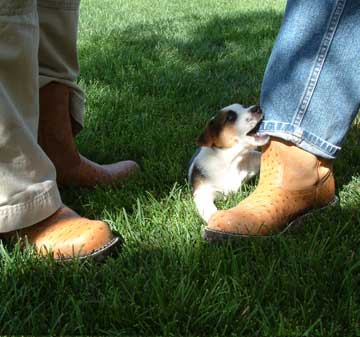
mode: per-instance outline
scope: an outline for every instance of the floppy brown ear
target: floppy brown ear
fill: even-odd
[[[209,123],[203,132],[198,138],[197,141],[197,145],[201,147],[212,147],[213,145],[213,141],[211,129]]]
[[[196,142],[198,146],[204,146],[211,147],[213,145],[212,142],[211,136],[209,131],[207,127],[204,132],[200,135]]]

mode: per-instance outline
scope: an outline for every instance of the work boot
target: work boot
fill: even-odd
[[[235,237],[254,236],[266,236],[283,232],[299,222],[300,218],[312,211],[336,203],[335,186],[331,161],[319,158],[312,154],[301,149],[289,142],[276,138],[271,138],[270,142],[264,146],[262,155],[259,184],[253,193],[233,208],[215,213],[210,219],[204,234],[205,240],[216,241]]]
[[[125,180],[140,168],[134,161],[124,161],[108,165],[100,165],[87,159],[79,154],[74,139],[75,134],[80,129],[70,114],[70,89],[65,85],[53,82],[40,89],[40,112],[38,138],[39,144],[54,164],[57,172],[57,181],[59,185],[66,186],[93,187],[97,185],[114,185]]]
[[[121,238],[113,235],[106,223],[99,221],[91,220],[81,217],[71,209],[66,207],[61,207],[56,213],[44,220],[32,226],[16,231],[1,235],[1,238],[7,240],[14,238],[19,238],[22,245],[27,241],[30,245],[34,247],[39,254],[44,256],[50,254],[57,260],[65,261],[76,258],[80,259],[91,258],[100,261],[121,247],[122,242]]]

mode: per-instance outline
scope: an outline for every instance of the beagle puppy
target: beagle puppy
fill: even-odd
[[[192,187],[194,200],[198,211],[201,217],[207,222],[210,218],[217,210],[214,201],[218,195],[226,195],[238,191],[242,183],[246,181],[258,173],[260,168],[260,161],[261,153],[255,150],[257,147],[265,145],[269,140],[269,136],[257,134],[257,129],[263,117],[263,113],[258,105],[252,106],[247,108],[239,104],[233,104],[220,110],[208,123],[205,129],[196,142],[200,147],[193,156],[189,164],[188,179]]]

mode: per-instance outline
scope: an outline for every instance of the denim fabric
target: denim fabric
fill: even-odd
[[[330,159],[335,158],[350,126],[360,107],[360,0],[289,0],[286,9],[282,25],[267,66],[262,87],[261,104],[265,117],[260,128],[261,132],[293,142],[299,147],[316,155]]]

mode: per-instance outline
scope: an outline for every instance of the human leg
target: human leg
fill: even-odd
[[[0,161],[0,232],[6,232],[30,226],[50,216],[62,205],[58,189],[56,185],[55,168],[45,154],[37,144],[38,104],[38,75],[37,52],[39,34],[35,0],[1,0],[0,5]]]
[[[76,83],[79,72],[79,67],[77,55],[77,37],[80,0],[65,0],[61,1],[47,0],[38,0],[38,7],[40,27],[39,65],[40,91],[40,108],[39,143],[55,165],[58,176],[57,182],[61,185],[94,186],[98,184],[113,184],[125,179],[138,170],[138,165],[132,161],[124,161],[109,165],[99,165],[86,159],[78,153],[74,139],[75,135],[79,132],[83,125],[84,115],[84,93]]]
[[[360,51],[360,2],[352,0],[310,1],[297,1],[289,0],[282,26],[271,55],[264,77],[261,96],[261,105],[266,115],[259,131],[284,139],[311,153],[326,159],[335,159],[347,132],[360,107],[360,70],[358,58]]]
[[[266,235],[284,230],[289,223],[313,209],[321,208],[335,201],[331,159],[334,159],[349,128],[359,108],[360,100],[360,70],[357,59],[360,52],[360,4],[355,0],[333,0],[326,3],[319,1],[289,1],[286,10],[282,26],[267,67],[262,89],[261,104],[266,115],[259,132],[272,135],[270,144],[264,147],[259,185],[255,192],[233,209],[218,212],[210,220],[206,235],[209,240],[215,240],[233,235]]]
[[[51,251],[55,258],[71,258],[75,255],[81,258],[90,257],[103,257],[122,242],[112,234],[108,226],[100,221],[91,221],[81,217],[67,207],[63,206],[56,183],[56,173],[53,165],[37,142],[39,112],[38,59],[37,60],[39,33],[36,0],[0,0],[0,239],[4,240],[19,237],[21,241],[26,237],[29,243],[34,246],[40,254],[46,254]]]

